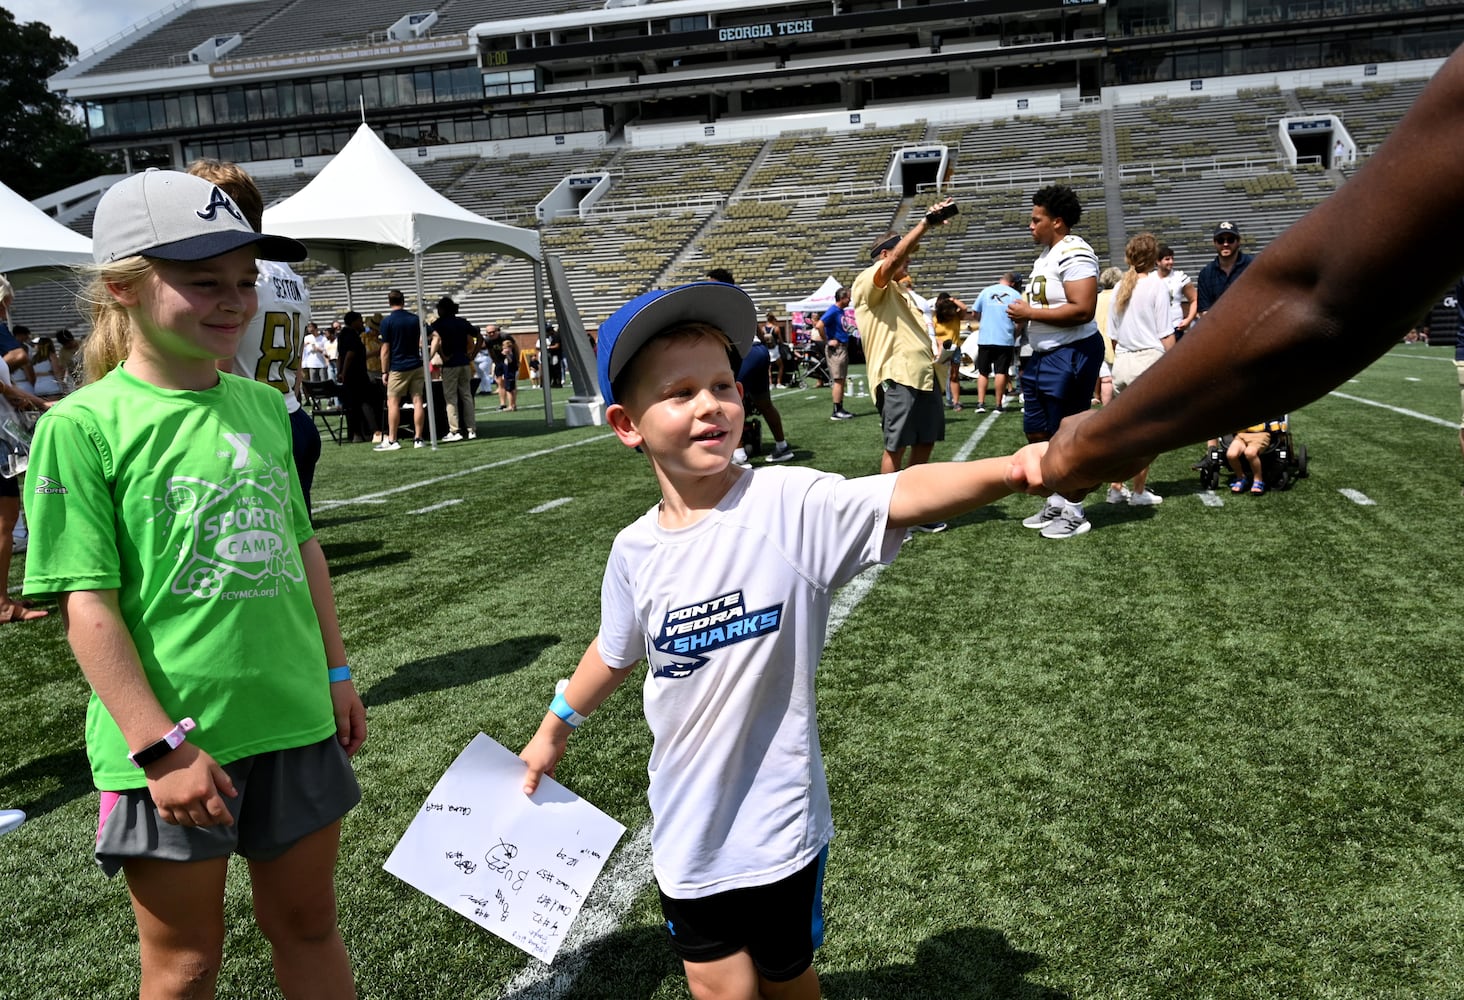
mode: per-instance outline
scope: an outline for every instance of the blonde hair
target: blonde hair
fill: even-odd
[[[1115,309],[1120,310],[1126,309],[1136,284],[1142,275],[1154,269],[1158,260],[1158,242],[1151,233],[1145,232],[1136,235],[1128,241],[1125,250],[1125,258],[1130,267],[1121,280],[1115,295]]]
[[[257,232],[262,232],[263,197],[254,180],[244,169],[235,163],[213,159],[199,159],[189,164],[186,172],[212,183],[222,190],[238,207],[251,227]]]
[[[130,349],[131,318],[125,308],[111,293],[107,284],[138,286],[153,274],[152,263],[139,255],[116,261],[83,267],[78,270],[87,280],[78,296],[78,309],[91,317],[91,332],[82,345],[82,380],[84,384],[98,381],[125,359]]]

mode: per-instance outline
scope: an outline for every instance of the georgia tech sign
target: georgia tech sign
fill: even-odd
[[[795,20],[722,28],[718,30],[718,41],[722,42],[748,40],[810,33],[814,31],[812,19]]]

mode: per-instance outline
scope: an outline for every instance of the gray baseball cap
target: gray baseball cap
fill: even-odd
[[[93,222],[94,261],[104,263],[137,256],[176,261],[196,261],[215,257],[247,245],[254,245],[256,258],[280,261],[300,261],[308,255],[304,245],[293,239],[256,233],[233,202],[218,186],[200,177],[179,172],[150,169],[113,185],[100,200]]]

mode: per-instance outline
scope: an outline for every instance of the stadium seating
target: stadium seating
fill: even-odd
[[[1026,228],[1032,190],[1058,179],[1074,185],[1084,203],[1079,230],[1105,262],[1121,263],[1122,246],[1110,246],[1109,209],[1122,208],[1114,234],[1151,230],[1175,248],[1178,266],[1194,274],[1212,255],[1211,232],[1221,217],[1239,222],[1249,251],[1257,251],[1334,189],[1336,175],[1315,167],[1291,168],[1281,157],[1277,122],[1297,109],[1339,113],[1364,152],[1381,141],[1423,84],[1387,83],[1284,93],[1273,89],[1118,106],[1111,111],[1112,142],[1120,166],[1117,176],[1103,172],[1104,115],[1081,107],[1042,120],[1017,118],[928,129],[925,123],[842,132],[804,131],[775,138],[659,149],[621,146],[494,159],[464,155],[408,164],[430,185],[472,211],[512,225],[539,227],[545,248],[563,259],[582,316],[591,326],[622,302],[649,287],[697,279],[713,266],[730,268],[762,308],[780,310],[831,275],[848,283],[865,264],[867,247],[883,231],[910,225],[927,204],[927,196],[906,199],[881,187],[896,149],[929,140],[951,149],[952,185],[962,212],[926,239],[912,267],[922,294],[944,289],[966,299],[1008,269],[1027,270],[1035,253]],[[474,323],[494,321],[525,332],[535,319],[533,275],[527,263],[491,254],[426,254],[423,265],[427,301],[451,293]],[[582,217],[538,222],[534,206],[570,173],[602,169],[611,175],[610,191]],[[86,327],[62,286],[43,285],[19,293],[13,319],[41,332]],[[350,302],[367,314],[383,309],[388,287],[414,288],[414,265],[407,258],[360,272],[352,278]],[[316,315],[322,322],[339,315],[348,301],[343,275],[306,261]],[[310,178],[297,174],[259,179],[267,205],[295,192]],[[261,3],[239,9],[281,9],[281,3]],[[89,213],[71,224],[89,233]]]

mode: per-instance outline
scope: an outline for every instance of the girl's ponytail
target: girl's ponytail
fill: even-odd
[[[152,265],[144,257],[136,256],[119,261],[82,268],[82,275],[90,277],[78,297],[78,308],[90,315],[92,329],[82,346],[82,384],[97,382],[126,358],[130,349],[131,317],[108,289],[108,283],[137,287],[151,275]]]

